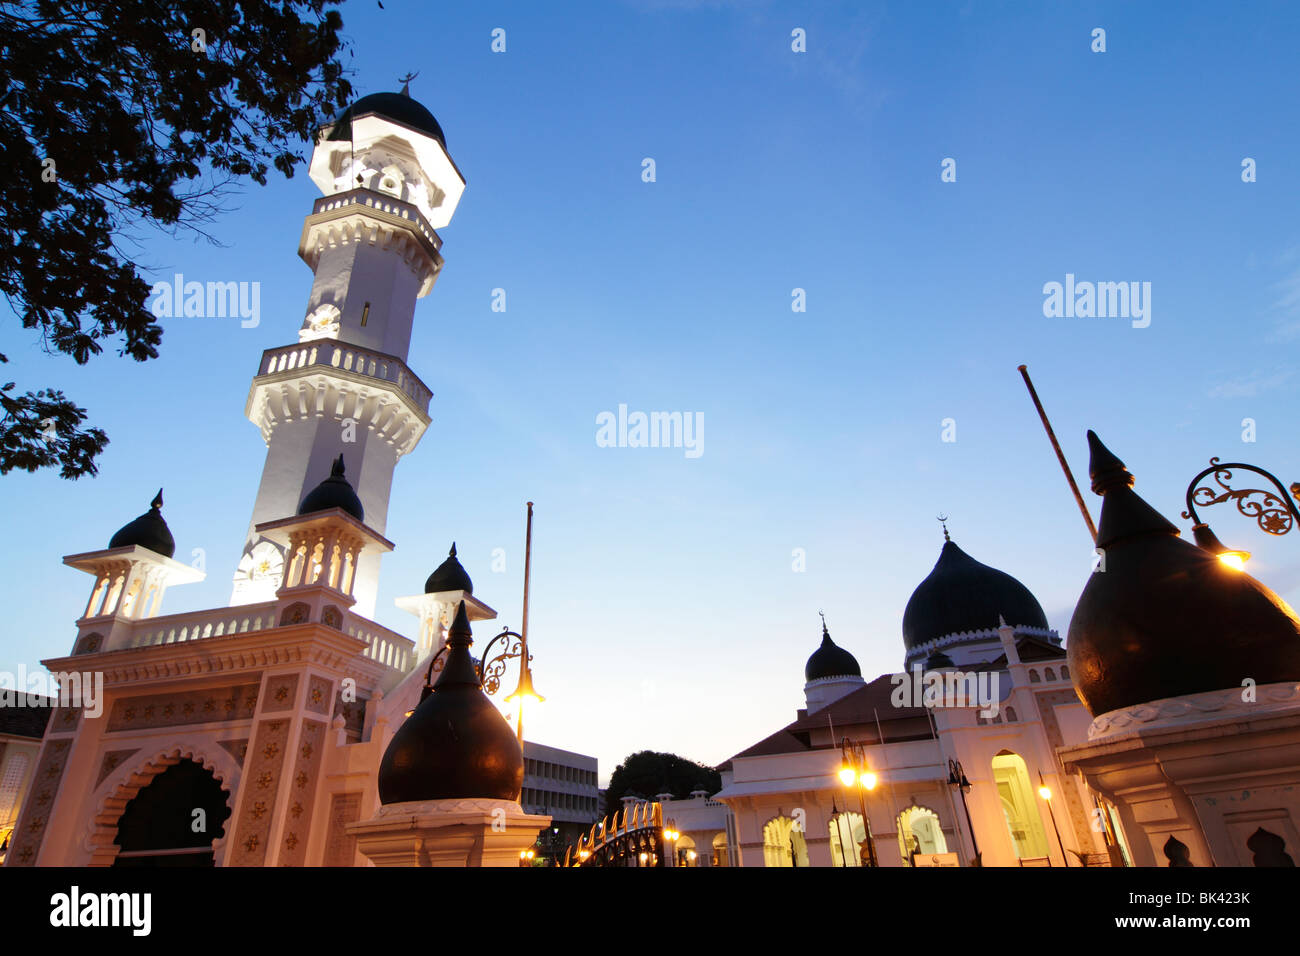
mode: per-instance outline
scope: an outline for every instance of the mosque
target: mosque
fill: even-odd
[[[495,619],[495,611],[477,597],[455,550],[429,575],[422,591],[396,602],[420,621],[416,642],[373,622],[382,555],[394,547],[385,535],[393,471],[429,428],[430,389],[407,364],[416,301],[430,292],[443,265],[439,230],[450,222],[466,185],[434,116],[405,90],[362,97],[326,128],[310,160],[310,177],[323,193],[306,219],[297,251],[315,275],[297,340],[261,355],[244,410],[267,444],[265,464],[228,606],[172,615],[160,613],[167,589],[203,579],[203,572],[174,559],[176,544],[164,516],[162,494],[98,550],[67,556],[63,563],[88,574],[93,583],[68,656],[43,662],[52,674],[103,674],[102,715],[92,718],[77,706],[58,707],[50,716],[5,860],[5,866],[364,865],[354,826],[377,814],[380,761],[405,717],[423,700],[427,663],[446,645],[456,619],[462,645],[451,656],[463,672],[470,624]],[[550,817],[522,814],[534,835]]]
[[[101,548],[63,558],[92,579],[69,655],[43,662],[56,675],[102,675],[102,713],[70,704],[53,709],[36,753],[23,755],[22,799],[5,866],[508,865],[551,818],[520,806],[525,756],[481,691],[469,652],[473,623],[494,619],[452,550],[417,593],[396,602],[420,621],[415,641],[373,622],[393,472],[428,429],[431,392],[407,364],[416,301],[429,293],[443,265],[439,229],[450,223],[465,185],[436,119],[406,91],[364,96],[322,131],[309,171],[322,193],[305,222],[298,253],[315,274],[297,341],[262,354],[244,410],[267,444],[265,465],[227,606],[171,615],[160,613],[166,589],[202,579],[203,572],[177,561],[161,493]],[[687,838],[679,859],[727,866],[1289,866],[1300,846],[1300,617],[1263,584],[1190,541],[1133,491],[1134,475],[1090,432],[1092,489],[1103,498],[1097,541],[1106,561],[1086,582],[1064,645],[1029,589],[1008,574],[979,562],[945,534],[935,567],[908,600],[902,624],[904,673],[865,680],[856,659],[823,628],[803,673],[806,706],[785,724],[722,764],[722,791],[664,803],[662,816]],[[595,787],[595,769],[552,766],[556,750],[543,763],[567,785]],[[458,756],[429,744],[448,737],[449,719],[474,728]],[[477,825],[474,848],[454,843]],[[428,681],[444,649],[447,654],[436,685]]]
[[[726,827],[711,838],[735,866],[1294,866],[1300,843],[1300,618],[1275,593],[1214,551],[1182,539],[1177,528],[1132,490],[1136,479],[1090,431],[1092,490],[1103,498],[1096,545],[1104,558],[1083,589],[1064,649],[1034,596],[1015,578],[976,561],[946,536],[937,563],[907,602],[902,624],[905,673],[864,680],[854,655],[835,644],[827,628],[805,667],[805,700],[794,720],[722,764],[723,789],[712,798],[728,808],[713,821]],[[918,683],[918,669],[943,689],[920,701],[898,692]],[[987,674],[995,705],[959,691]]]

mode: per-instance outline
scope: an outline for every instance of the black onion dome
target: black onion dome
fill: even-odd
[[[515,801],[520,797],[524,774],[523,754],[515,732],[482,691],[470,652],[472,637],[465,605],[461,601],[449,633],[447,659],[434,688],[397,731],[384,754],[377,778],[381,804],[442,799],[486,798]]]
[[[823,637],[820,647],[808,658],[805,668],[805,678],[807,682],[823,678],[852,676],[861,677],[860,667],[856,659],[851,653],[835,644],[832,640],[823,621]]]
[[[109,543],[109,549],[135,545],[139,545],[168,558],[173,557],[175,552],[175,541],[166,522],[161,515],[161,507],[163,503],[161,487],[149,510],[118,530],[112,537]]]
[[[1177,528],[1132,490],[1134,480],[1123,464],[1089,430],[1091,490],[1103,496],[1097,543],[1104,553],[1104,569],[1090,575],[1071,620],[1067,644],[1068,665],[1079,696],[1093,716],[1140,703],[1239,686],[1249,677],[1255,684],[1300,681],[1300,618],[1279,596],[1247,574],[1224,565],[1215,555],[1181,538]]]
[[[467,573],[456,557],[456,546],[453,542],[447,559],[435,569],[431,575],[427,578],[425,586],[425,594],[430,593],[461,590],[472,595],[473,589],[472,581]]]
[[[1033,594],[1020,582],[1008,574],[977,562],[949,539],[943,546],[939,559],[931,572],[914,591],[905,608],[902,626],[904,643],[908,650],[953,633],[994,629],[1000,626],[1000,617],[1013,626],[1048,628],[1046,616]]]
[[[428,109],[405,93],[379,92],[362,97],[339,115],[328,137],[329,140],[346,140],[351,138],[351,126],[353,118],[368,115],[376,115],[434,138],[446,149],[445,137],[439,124]]]
[[[298,514],[302,515],[334,508],[341,508],[359,521],[364,521],[364,509],[355,491],[344,475],[344,455],[340,454],[333,464],[330,475],[305,496],[298,510]]]

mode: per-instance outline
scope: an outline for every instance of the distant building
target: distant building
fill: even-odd
[[[54,699],[25,693],[14,693],[14,706],[0,706],[0,863],[4,858],[25,796],[30,788],[42,738],[54,704]]]
[[[600,817],[601,795],[598,785],[598,758],[575,753],[525,740],[523,747],[525,760],[525,775],[520,804],[526,812],[550,814],[552,818],[551,826],[539,838],[539,846],[548,854],[562,854],[564,846],[573,843]]]
[[[676,858],[675,865],[693,867],[730,866],[729,841],[730,815],[726,804],[711,798],[706,790],[695,790],[685,799],[660,799],[665,827],[681,834],[675,844]]]

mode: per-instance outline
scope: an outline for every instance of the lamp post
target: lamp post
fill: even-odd
[[[876,774],[870,769],[866,748],[863,744],[851,742],[845,737],[841,743],[842,761],[838,775],[843,785],[857,790],[864,827],[865,843],[861,851],[863,866],[878,867],[879,865],[865,800],[865,793],[875,788],[878,779]]]
[[[1052,798],[1052,792],[1045,782],[1041,770],[1039,770],[1040,784],[1038,791],[1040,797],[1047,803],[1051,820],[1062,855],[1064,866],[1069,867],[1068,856],[1064,847],[1051,802]]]
[[[964,773],[964,769],[959,761],[949,758],[948,765],[949,773],[948,784],[959,790],[971,840],[974,856],[972,865],[977,867],[982,866],[981,857],[969,811],[966,796],[972,785]]]
[[[1188,486],[1186,497],[1187,508],[1181,516],[1193,521],[1193,533],[1196,543],[1217,556],[1222,562],[1241,571],[1250,556],[1249,552],[1227,548],[1197,515],[1196,504],[1206,507],[1232,500],[1240,513],[1255,519],[1260,529],[1275,536],[1286,534],[1300,522],[1300,510],[1290,498],[1300,501],[1300,481],[1290,485],[1290,497],[1279,479],[1268,471],[1245,463],[1221,463],[1217,457],[1212,457],[1209,467],[1198,473]],[[1277,489],[1277,493],[1261,489],[1232,489],[1229,485],[1233,470],[1249,471],[1265,478]],[[1202,479],[1212,474],[1219,489],[1198,486]]]

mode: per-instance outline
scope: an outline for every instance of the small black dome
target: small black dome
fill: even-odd
[[[435,569],[426,581],[425,594],[430,593],[461,590],[472,595],[473,587],[471,579],[456,557],[456,546],[453,542],[447,559]]]
[[[938,638],[959,632],[993,629],[999,627],[999,615],[1011,625],[1048,629],[1046,616],[1033,594],[1020,582],[1006,573],[982,564],[969,556],[949,539],[944,545],[936,565],[913,593],[906,606],[902,626],[904,643],[908,650]]]
[[[364,509],[352,486],[344,476],[344,455],[340,454],[333,464],[330,475],[305,496],[298,510],[299,516],[339,507],[359,521],[364,521]]]
[[[117,531],[112,537],[109,544],[109,549],[134,545],[141,546],[169,558],[173,557],[175,552],[175,542],[167,524],[161,515],[162,497],[162,488],[151,503],[151,510],[138,517]]]
[[[439,124],[427,108],[405,93],[380,92],[368,95],[358,100],[339,115],[327,139],[332,140],[345,140],[351,138],[351,122],[353,118],[372,114],[395,122],[436,139],[446,149],[445,137]]]
[[[805,668],[805,678],[807,682],[828,677],[847,677],[852,676],[861,677],[860,667],[856,659],[851,653],[835,644],[831,639],[825,624],[823,621],[823,637],[820,647],[808,658]]]
[[[384,754],[378,773],[378,791],[382,804],[443,799],[483,798],[518,801],[524,777],[523,753],[514,731],[482,690],[469,650],[472,637],[465,606],[462,600],[449,633],[447,658],[432,692],[419,703],[410,717],[399,727]]]

